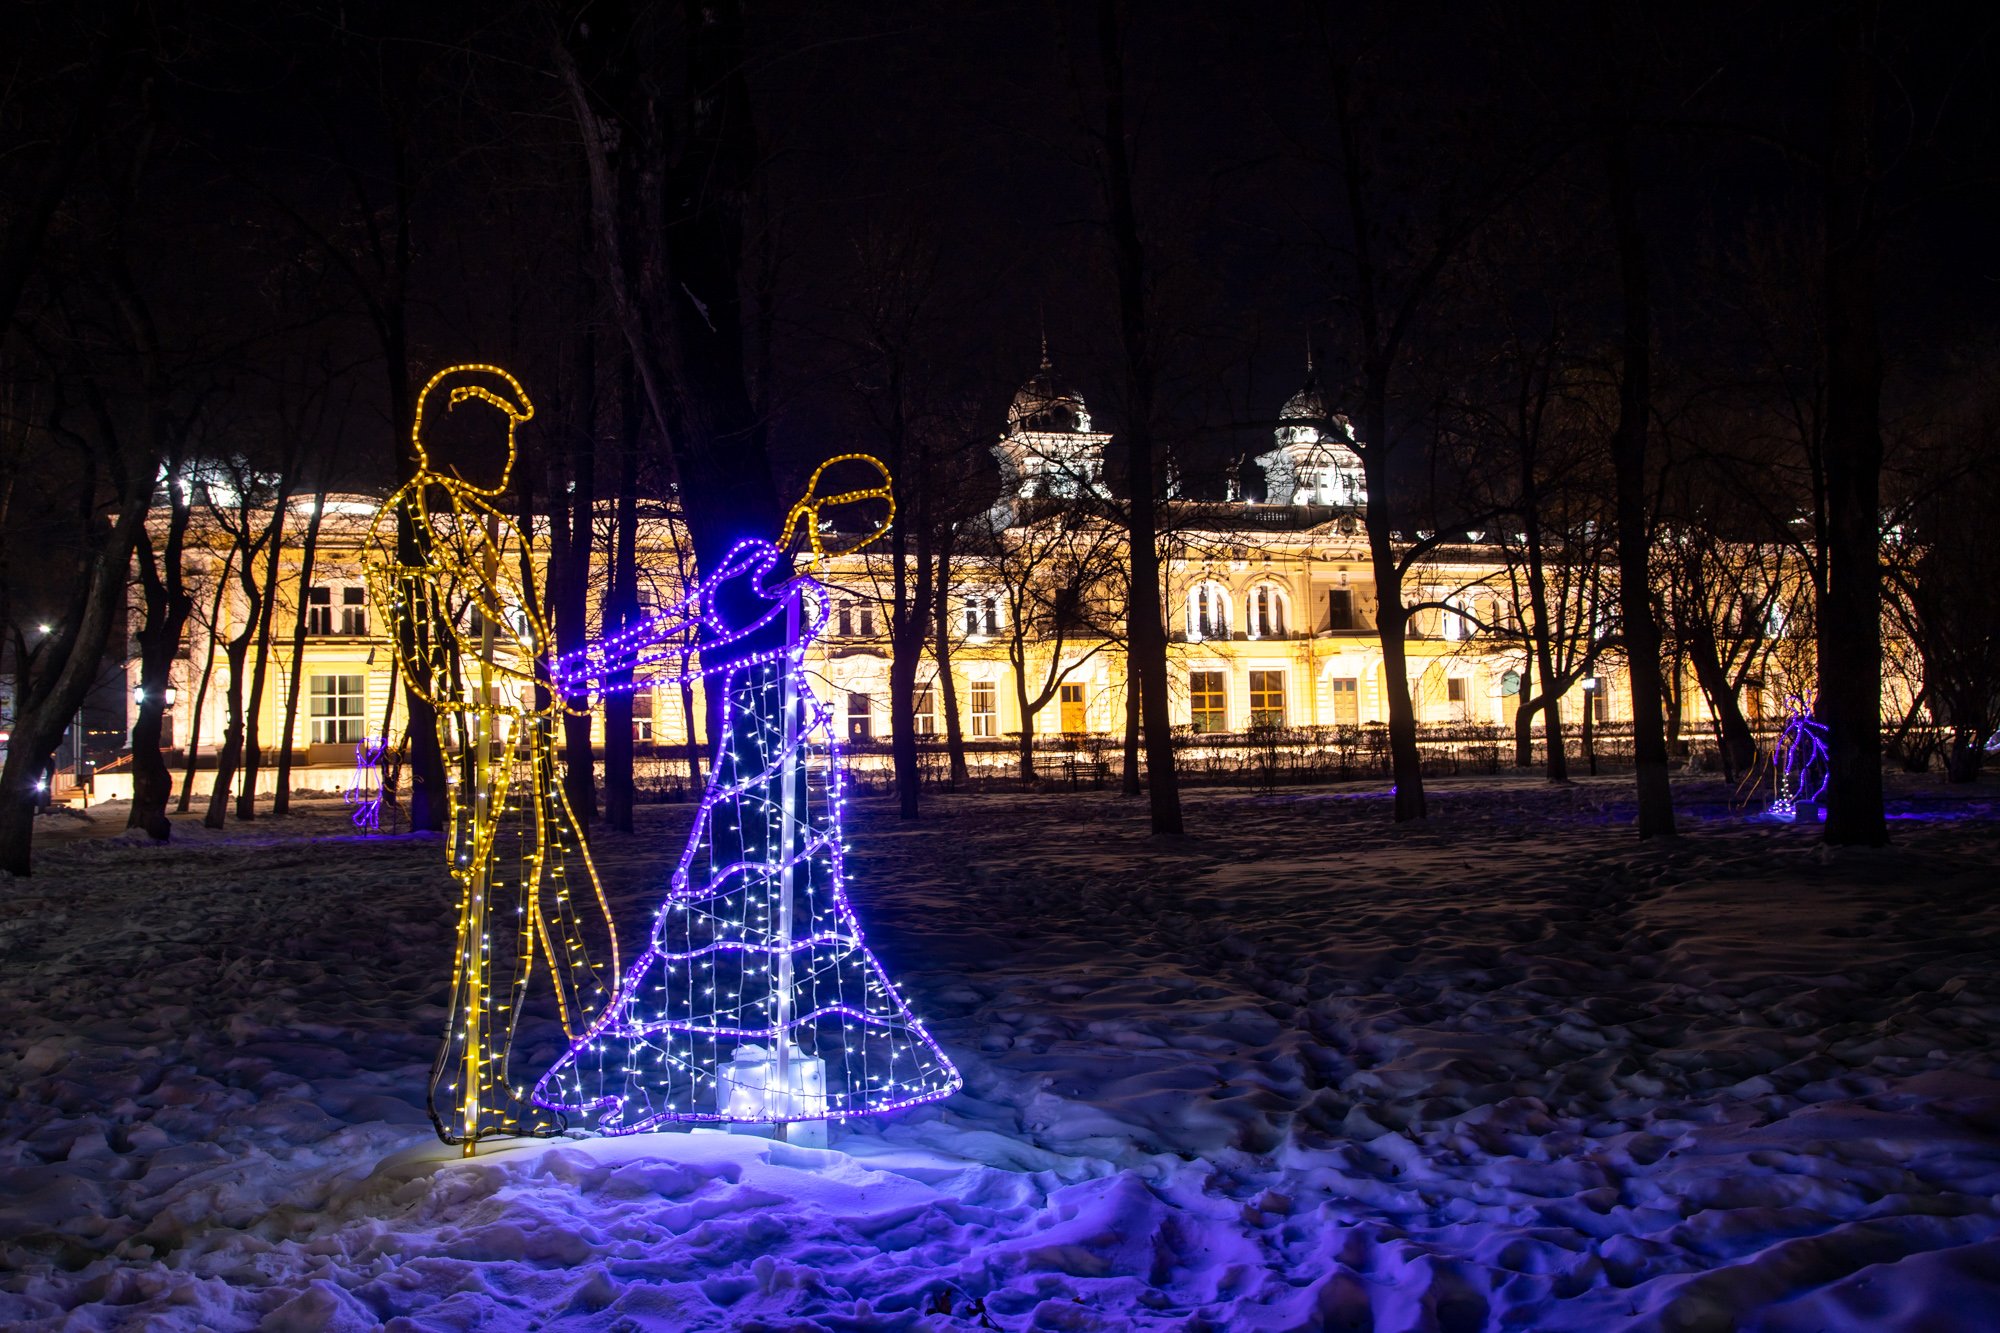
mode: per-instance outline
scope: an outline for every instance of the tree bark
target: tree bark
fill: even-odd
[[[194,700],[182,778],[176,806],[177,813],[186,813],[190,810],[192,785],[197,769],[201,722],[213,672],[220,613],[225,600],[230,574],[230,560],[226,557],[217,574],[217,585],[206,630],[207,643],[204,662]]]
[[[941,689],[949,770],[948,790],[957,790],[970,784],[952,662],[949,589],[953,543],[951,528],[946,528],[941,535],[935,556],[938,571],[935,581],[936,591],[933,604],[935,641],[934,657]]]
[[[145,622],[136,636],[140,647],[140,702],[132,736],[133,797],[126,826],[143,829],[156,840],[168,840],[172,829],[165,810],[172,791],[172,777],[160,747],[172,664],[193,607],[183,568],[185,533],[191,518],[191,496],[181,489],[182,481],[168,469],[168,523],[161,551],[156,558],[142,525],[136,546],[142,591],[146,609]]]
[[[570,489],[564,499],[550,508],[563,520],[554,535],[552,591],[555,647],[561,657],[580,652],[587,646],[587,613],[590,567],[595,524],[597,408],[597,364],[595,337],[587,331],[583,337],[576,378],[583,400],[568,456]],[[589,711],[580,709],[562,714],[565,792],[580,825],[587,829],[599,813]]]
[[[1119,0],[1098,0],[1098,33],[1103,89],[1103,140],[1113,256],[1127,386],[1127,423],[1129,594],[1127,611],[1128,679],[1138,680],[1148,782],[1151,829],[1154,834],[1180,834],[1184,827],[1171,733],[1166,630],[1162,613],[1156,505],[1156,461],[1153,435],[1157,360],[1149,320],[1146,259],[1133,196],[1133,176],[1128,147],[1127,107]]]
[[[1715,714],[1721,735],[1721,748],[1726,778],[1733,780],[1747,771],[1756,760],[1756,742],[1741,709],[1737,694],[1720,659],[1713,628],[1701,612],[1701,604],[1697,599],[1688,624],[1682,626],[1681,632],[1696,679]]]
[[[1128,673],[1122,758],[1121,793],[1128,796],[1140,795],[1142,787],[1140,764],[1141,732],[1141,710],[1138,681]]]
[[[236,817],[243,821],[254,820],[256,785],[261,763],[260,730],[262,696],[267,676],[277,580],[282,557],[283,527],[291,496],[288,483],[279,488],[269,531],[265,573],[257,617],[255,661],[247,698],[242,761],[243,784],[236,798]]]
[[[1823,837],[1828,844],[1878,846],[1887,843],[1881,764],[1881,737],[1880,406],[1883,370],[1879,333],[1880,222],[1877,211],[1872,153],[1875,93],[1870,35],[1875,6],[1859,2],[1840,8],[1834,36],[1829,169],[1825,196],[1824,325],[1826,396],[1824,443],[1828,519],[1827,594],[1818,627],[1821,688],[1816,710],[1828,729],[1829,776]]]
[[[240,510],[243,525],[240,539],[241,563],[237,571],[239,588],[244,597],[244,613],[240,629],[223,645],[230,679],[226,690],[227,719],[222,744],[218,751],[215,777],[203,823],[210,829],[222,829],[230,798],[230,789],[240,763],[244,737],[244,677],[250,645],[261,613],[254,564],[257,547],[250,539],[250,514],[247,504]]]
[[[635,376],[630,370],[621,379],[621,443],[610,574],[600,621],[607,637],[628,626],[637,615],[637,539],[638,437],[642,416]],[[612,680],[614,688],[603,695],[604,733],[604,765],[603,774],[605,822],[614,830],[630,834],[634,828],[635,781],[632,695],[629,688],[630,672]]]
[[[1025,670],[1017,666],[1015,674],[1017,683],[1017,702],[1020,712],[1020,728],[1017,740],[1018,776],[1025,783],[1036,781],[1038,776],[1035,767],[1033,744],[1034,740],[1034,712],[1030,711],[1028,694],[1025,685]]]
[[[277,764],[277,771],[272,813],[275,818],[289,815],[290,785],[309,613],[309,596],[316,559],[317,543],[327,497],[323,489],[316,494],[303,545],[298,585],[300,592],[291,643],[291,662]]]
[[[1533,688],[1533,663],[1531,657],[1524,655],[1514,720],[1515,767],[1525,769],[1533,766],[1533,749],[1532,724],[1536,709],[1531,701]]]
[[[1611,449],[1616,481],[1616,524],[1622,628],[1625,643],[1633,718],[1639,837],[1673,836],[1675,828],[1662,710],[1661,637],[1653,613],[1649,567],[1649,528],[1646,499],[1646,452],[1650,421],[1650,310],[1645,243],[1639,217],[1628,136],[1622,132],[1613,136],[1608,152],[1608,174],[1623,307],[1622,372],[1619,385],[1619,414]]]

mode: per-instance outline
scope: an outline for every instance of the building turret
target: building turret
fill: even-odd
[[[1265,473],[1267,503],[1327,505],[1359,510],[1367,505],[1366,483],[1351,426],[1346,417],[1329,413],[1308,349],[1306,378],[1302,387],[1280,409],[1274,448],[1255,459]]]
[[[1003,494],[994,516],[1001,527],[1013,522],[1022,501],[1044,498],[1076,498],[1086,494],[1105,495],[1103,480],[1104,451],[1111,434],[1092,431],[1090,414],[1081,394],[1057,379],[1044,340],[1040,368],[1014,396],[1008,412],[1006,431],[994,447],[1003,478]]]

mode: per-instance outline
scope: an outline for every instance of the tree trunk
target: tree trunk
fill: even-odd
[[[1619,262],[1624,321],[1618,420],[1611,449],[1616,481],[1616,524],[1622,628],[1626,651],[1633,718],[1639,837],[1673,836],[1675,829],[1662,706],[1661,639],[1652,609],[1646,491],[1646,454],[1650,407],[1650,312],[1646,254],[1637,205],[1628,137],[1622,132],[1614,137],[1609,150],[1609,186]]]
[[[1526,769],[1533,765],[1532,721],[1536,710],[1532,702],[1533,672],[1532,657],[1524,655],[1523,668],[1520,674],[1514,725],[1515,754],[1514,767]]]
[[[172,777],[160,748],[172,665],[194,603],[187,590],[183,566],[185,532],[191,517],[191,498],[176,488],[175,469],[169,469],[168,489],[169,499],[168,529],[157,560],[142,526],[136,549],[147,616],[137,636],[140,647],[140,704],[132,735],[133,796],[126,826],[145,830],[154,839],[165,841],[172,831],[165,809],[172,792]]]
[[[1372,449],[1363,464],[1371,499],[1365,519],[1377,596],[1377,633],[1383,656],[1383,688],[1388,714],[1388,729],[1393,785],[1393,816],[1396,823],[1425,818],[1427,814],[1414,712],[1407,675],[1406,633],[1408,616],[1402,600],[1401,573],[1390,535],[1388,510],[1381,498],[1387,495],[1386,456]],[[1380,386],[1369,389],[1364,416],[1370,431],[1387,431],[1386,390]]]
[[[892,758],[901,819],[919,818],[921,774],[914,721],[915,681],[932,621],[935,568],[931,559],[929,493],[933,483],[925,458],[918,461],[914,496],[909,495],[910,477],[902,470],[892,473],[892,485],[898,494],[890,538],[892,568],[890,693]],[[900,368],[890,368],[892,468],[903,469],[907,455]]]
[[[244,673],[251,639],[254,634],[257,612],[254,578],[243,577],[239,580],[246,593],[246,614],[242,629],[224,645],[230,678],[226,693],[228,716],[222,744],[218,752],[215,778],[203,824],[210,829],[222,829],[230,798],[230,790],[241,759],[244,734]],[[249,569],[255,552],[246,548],[243,554],[244,568]]]
[[[272,813],[275,818],[289,815],[291,775],[309,615],[309,597],[316,558],[317,543],[326,501],[326,493],[323,489],[316,494],[303,545],[299,583],[299,598],[291,643],[291,663],[277,763],[277,771]]]
[[[1698,605],[1681,631],[1697,681],[1716,716],[1720,732],[1722,757],[1726,778],[1732,781],[1749,770],[1756,760],[1756,741],[1742,712],[1737,695],[1720,660],[1712,627]]]
[[[1133,796],[1140,794],[1142,787],[1140,765],[1141,726],[1141,710],[1137,678],[1131,674],[1128,665],[1123,748],[1121,790],[1124,795]]]
[[[1545,681],[1545,694],[1541,707],[1544,720],[1546,779],[1551,785],[1563,785],[1569,783],[1565,736],[1560,697],[1553,693]]]
[[[1127,621],[1128,677],[1137,679],[1144,736],[1152,833],[1179,834],[1184,828],[1171,734],[1166,632],[1161,607],[1153,413],[1157,360],[1149,324],[1147,267],[1133,196],[1133,177],[1127,142],[1128,129],[1119,0],[1099,0],[1098,33],[1104,97],[1103,137],[1111,235],[1127,386],[1128,541],[1129,565]]]
[[[256,786],[261,763],[260,733],[261,703],[270,655],[270,630],[274,611],[276,587],[282,556],[283,526],[290,499],[289,487],[281,487],[276,498],[269,532],[264,583],[257,617],[255,661],[246,702],[246,717],[242,761],[243,783],[236,800],[236,817],[243,821],[254,820]]]
[[[1018,776],[1024,783],[1036,781],[1037,777],[1035,768],[1033,744],[1034,738],[1034,716],[1030,708],[1024,683],[1017,683],[1017,701],[1020,711],[1020,730],[1018,734]],[[1015,674],[1018,682],[1025,682],[1025,670],[1017,665]]]
[[[628,626],[637,617],[637,502],[640,402],[632,371],[621,378],[621,447],[610,575],[600,620],[607,637]],[[626,688],[615,688],[602,695],[604,720],[604,806],[606,823],[614,830],[630,834],[634,828],[635,780],[632,694]],[[614,686],[630,685],[630,672],[612,680]]]
[[[116,610],[127,597],[130,557],[148,508],[143,497],[125,496],[110,530],[104,534],[84,571],[83,589],[73,599],[59,636],[67,641],[47,645],[48,658],[37,657],[26,669],[17,660],[15,712],[7,758],[0,772],[0,869],[22,878],[31,873],[35,771],[47,760],[96,680]],[[158,459],[146,463],[145,484],[148,493]]]
[[[576,378],[584,399],[569,455],[569,493],[557,510],[562,520],[555,533],[551,592],[556,653],[565,656],[583,651],[587,642],[587,605],[595,513],[597,410],[595,338],[587,331],[583,337]],[[579,823],[586,830],[598,813],[591,717],[587,710],[563,711],[562,720],[565,793]]]
[[[1982,729],[1954,728],[1951,749],[1947,765],[1947,781],[1953,784],[1968,784],[1977,782],[1982,769],[1986,742],[1990,733]]]
[[[938,545],[934,604],[935,646],[934,655],[942,694],[949,768],[948,789],[957,790],[970,783],[952,663],[949,596],[952,547],[951,534],[948,527]]]
[[[207,627],[207,644],[203,669],[200,675],[192,710],[182,779],[176,806],[177,813],[187,813],[190,809],[192,785],[197,768],[201,723],[214,665],[219,617],[226,595],[230,574],[229,561],[226,557],[217,575],[217,586]]]
[[[1875,6],[1860,2],[1837,11],[1826,215],[1824,324],[1826,389],[1824,444],[1829,539],[1826,607],[1818,623],[1821,690],[1815,711],[1828,727],[1829,776],[1823,837],[1828,844],[1880,846],[1887,842],[1881,766],[1881,598],[1879,557],[1882,357],[1878,332],[1879,236],[1871,155],[1875,93],[1869,37]]]

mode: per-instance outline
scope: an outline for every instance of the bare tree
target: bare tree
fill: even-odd
[[[1180,834],[1183,827],[1168,700],[1167,633],[1163,615],[1159,552],[1158,493],[1165,476],[1165,459],[1155,445],[1160,350],[1150,300],[1153,279],[1135,200],[1130,100],[1126,64],[1126,18],[1121,0],[1098,0],[1096,25],[1100,106],[1092,125],[1098,148],[1099,180],[1105,199],[1122,350],[1127,414],[1125,437],[1127,483],[1125,500],[1127,577],[1126,632],[1129,680],[1138,683],[1138,728],[1143,732],[1152,833]],[[1127,783],[1137,769],[1127,763]]]
[[[995,535],[986,564],[1005,601],[1005,635],[1021,722],[1018,738],[1019,774],[1023,780],[1034,780],[1034,719],[1076,670],[1116,641],[1107,629],[1118,613],[1112,589],[1121,540],[1116,528],[1071,504],[1030,516]]]
[[[264,623],[265,585],[258,577],[259,555],[274,564],[279,557],[275,546],[281,535],[284,505],[278,501],[279,478],[259,472],[249,460],[239,456],[220,466],[222,477],[204,498],[213,520],[232,540],[230,562],[236,572],[239,613],[233,617],[233,634],[222,644],[228,671],[226,691],[227,718],[204,826],[221,829],[244,750],[246,734],[246,671],[250,649]],[[215,490],[224,492],[219,502]],[[228,603],[218,597],[219,607]]]
[[[30,874],[36,782],[47,772],[58,743],[96,681],[117,612],[127,598],[129,560],[144,523],[158,462],[120,435],[109,435],[110,414],[98,411],[79,421],[64,398],[57,378],[39,398],[42,419],[33,425],[18,421],[8,430],[4,484],[0,490],[0,585],[14,668],[14,709],[9,747],[0,776],[0,869],[21,877]],[[36,494],[28,492],[18,460],[25,449],[37,450]],[[50,559],[69,565],[66,577],[37,566]],[[30,588],[19,581],[27,573],[38,574]]]

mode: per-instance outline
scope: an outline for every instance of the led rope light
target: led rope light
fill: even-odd
[[[497,366],[464,364],[438,372],[419,396],[412,434],[418,473],[377,511],[367,538],[367,582],[378,614],[393,627],[397,675],[436,711],[457,772],[450,785],[450,870],[461,891],[447,1034],[431,1074],[426,1102],[439,1137],[471,1154],[484,1137],[558,1134],[564,1118],[532,1103],[508,1074],[511,1049],[539,956],[546,960],[564,1033],[572,1039],[601,1016],[621,967],[610,911],[556,769],[555,719],[567,709],[562,695],[539,665],[538,653],[552,638],[519,571],[528,540],[490,500],[504,492],[515,459],[515,429],[533,416],[533,405],[518,380]],[[471,399],[496,407],[507,421],[507,452],[498,483],[486,488],[432,469],[422,436],[426,407],[443,384],[447,411]],[[418,564],[403,564],[396,541],[401,521],[414,533]],[[609,962],[592,960],[585,934],[608,943]],[[594,899],[597,914],[587,932],[579,898]],[[501,381],[511,395],[480,381]]]
[[[347,804],[356,807],[350,821],[365,833],[379,832],[384,790],[382,783],[382,764],[391,745],[387,737],[364,739],[356,743],[356,762],[354,780],[343,796]]]
[[[1814,720],[1816,698],[1794,694],[1786,697],[1787,719],[1775,748],[1775,794],[1770,813],[1782,820],[1796,820],[1800,804],[1817,804],[1825,794],[1830,770],[1826,726]]]
[[[892,501],[887,470],[872,457],[848,455],[823,465],[785,521],[779,546],[758,539],[739,543],[689,595],[643,624],[555,662],[552,674],[573,692],[605,691],[607,678],[633,669],[647,685],[703,674],[723,679],[723,717],[710,781],[645,951],[633,962],[610,1006],[536,1086],[534,1100],[548,1110],[595,1115],[599,1130],[622,1135],[690,1122],[796,1125],[810,1139],[812,1123],[890,1111],[942,1098],[962,1086],[962,1078],[868,949],[846,888],[842,787],[832,713],[811,690],[805,652],[827,623],[828,594],[807,574],[784,578],[784,546],[803,528],[813,564],[858,549],[887,529],[887,518],[863,541],[829,552],[819,534],[819,509],[866,500]],[[863,460],[882,474],[882,486],[821,496],[818,483],[830,466]],[[726,584],[737,581],[765,605],[734,627],[718,611]],[[705,632],[701,668],[692,672],[659,644],[677,645],[691,627]],[[784,616],[787,639],[781,648],[728,652]]]

